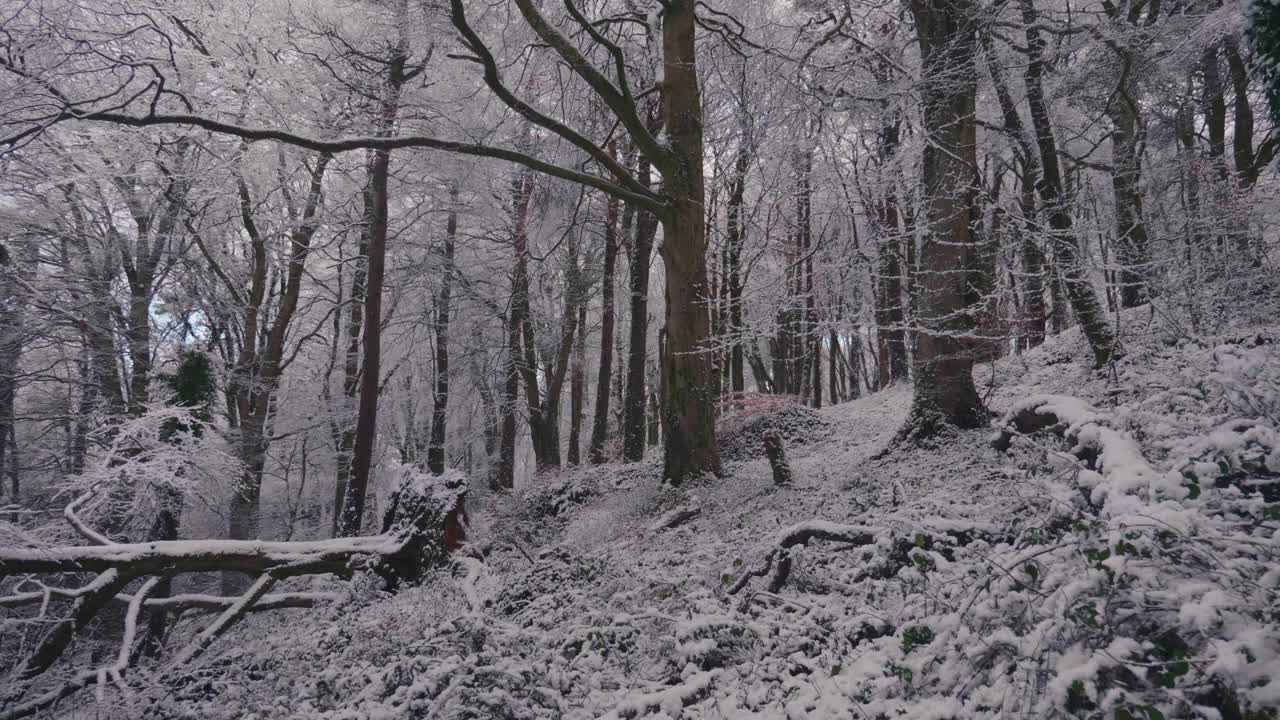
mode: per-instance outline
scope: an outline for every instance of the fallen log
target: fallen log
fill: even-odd
[[[116,664],[74,678],[29,700],[23,701],[81,632],[108,605],[124,602],[133,621],[142,612],[165,612],[194,607],[221,613],[176,655],[166,675],[201,654],[249,612],[281,607],[304,607],[339,597],[332,593],[267,593],[281,579],[304,575],[331,574],[346,578],[358,570],[368,570],[385,579],[389,588],[418,580],[447,557],[446,527],[458,517],[467,485],[458,472],[439,477],[408,471],[397,487],[381,535],[303,542],[203,540],[114,543],[85,524],[75,512],[83,497],[72,502],[64,516],[81,537],[95,544],[82,546],[0,549],[0,578],[23,576],[10,594],[0,597],[0,607],[13,608],[39,604],[38,620],[45,617],[54,600],[72,605],[40,638],[32,652],[13,670],[14,685],[0,698],[0,720],[31,715],[91,684],[102,684],[109,678],[120,686],[131,661],[131,648],[121,647]],[[257,575],[257,579],[242,596],[179,595],[161,598],[146,597],[159,580],[189,573],[235,571]],[[78,575],[93,573],[91,581],[75,587],[55,587],[33,577],[47,575]],[[145,579],[142,589],[130,595],[124,592],[131,583]],[[31,583],[39,589],[24,590]]]

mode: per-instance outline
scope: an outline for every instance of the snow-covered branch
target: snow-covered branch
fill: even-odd
[[[173,658],[170,672],[199,656],[249,612],[288,607],[307,607],[340,597],[334,593],[267,593],[279,580],[300,575],[331,574],[350,576],[358,564],[385,578],[389,585],[415,580],[445,557],[444,520],[460,506],[466,484],[447,485],[413,473],[400,484],[382,535],[303,542],[204,540],[113,543],[86,526],[74,511],[94,494],[93,490],[75,499],[63,515],[82,536],[99,545],[0,550],[0,576],[97,573],[92,581],[75,588],[54,587],[29,577],[17,586],[17,591],[0,598],[0,607],[14,608],[40,604],[39,618],[45,617],[52,601],[72,601],[69,611],[48,630],[12,675],[20,682],[5,699],[11,707],[0,718],[15,718],[33,714],[86,686],[112,681],[123,686],[122,673],[128,668],[141,612],[166,612],[191,608],[222,611]],[[78,635],[104,608],[113,603],[125,603],[125,633],[114,665],[82,674],[43,694],[18,705],[34,680],[55,664]],[[255,574],[259,577],[241,596],[180,595],[156,598],[147,597],[163,579],[186,573],[231,571]],[[132,582],[146,578],[134,594],[124,592]],[[36,583],[35,590],[23,590],[28,583]]]

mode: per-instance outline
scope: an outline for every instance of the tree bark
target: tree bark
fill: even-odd
[[[365,503],[377,437],[378,396],[381,385],[382,294],[385,272],[386,247],[388,236],[388,189],[390,149],[375,149],[370,170],[371,206],[368,213],[370,225],[363,339],[363,351],[358,411],[353,449],[351,475],[343,503],[341,519],[342,534],[350,536],[359,534],[362,526]],[[408,55],[407,0],[401,0],[396,11],[399,37],[388,59],[387,76],[380,105],[379,135],[390,136],[397,115]]]
[[[1253,187],[1261,174],[1271,163],[1280,147],[1280,134],[1273,132],[1255,148],[1255,123],[1250,97],[1250,71],[1240,53],[1238,37],[1227,38],[1224,47],[1224,53],[1227,59],[1233,92],[1233,155],[1239,186],[1243,191]]]
[[[610,382],[613,371],[613,351],[615,336],[614,276],[619,243],[618,230],[619,201],[611,196],[607,202],[605,226],[605,244],[602,277],[602,315],[599,367],[597,376],[595,404],[589,453],[590,460],[594,465],[606,462],[605,450],[608,434],[610,395]]]
[[[1221,181],[1227,179],[1228,173],[1225,157],[1226,110],[1223,83],[1221,77],[1218,48],[1216,44],[1205,48],[1202,54],[1201,67],[1204,81],[1202,102],[1205,121],[1205,130],[1208,141],[1210,158],[1215,173]]]
[[[500,490],[514,488],[514,468],[517,433],[516,404],[521,378],[527,375],[524,370],[526,363],[521,344],[526,340],[526,326],[528,319],[527,226],[532,177],[528,171],[522,169],[512,178],[512,237],[514,260],[512,279],[512,293],[507,325],[507,348],[508,356],[502,395],[502,412],[498,470],[495,483]],[[534,398],[538,397],[535,377]]]
[[[336,473],[331,534],[334,538],[340,535],[341,516],[351,472],[355,433],[354,428],[356,401],[360,386],[360,360],[361,338],[365,301],[367,294],[367,277],[369,238],[371,229],[366,217],[366,224],[361,228],[356,256],[352,259],[354,264],[350,295],[346,299],[348,315],[346,332],[347,346],[344,354],[342,410],[338,423],[341,429],[336,438]],[[362,192],[366,208],[372,208],[371,186],[367,183]]]
[[[458,187],[455,182],[450,189],[451,207],[447,219],[443,250],[443,269],[439,296],[437,301],[435,383],[433,394],[433,408],[427,457],[428,470],[437,475],[444,473],[446,462],[445,452],[447,411],[449,396],[449,352],[448,348],[455,247],[457,228]]]
[[[585,368],[585,347],[587,312],[585,297],[578,302],[576,339],[573,354],[570,386],[570,432],[567,451],[567,463],[572,466],[582,465],[581,450],[581,432],[586,385]]]
[[[721,466],[715,431],[715,398],[711,393],[715,369],[710,347],[705,346],[710,336],[705,258],[707,243],[705,237],[702,110],[696,65],[696,21],[694,0],[670,0],[663,15],[663,105],[666,129],[670,140],[670,153],[663,171],[665,190],[674,204],[663,217],[664,238],[661,251],[666,271],[666,317],[667,349],[662,358],[664,477],[675,485],[705,473],[720,474]]]
[[[1021,261],[1023,281],[1024,342],[1027,349],[1038,347],[1044,342],[1046,326],[1046,309],[1044,295],[1044,255],[1036,237],[1035,178],[1028,163],[1024,162],[1020,205],[1023,218],[1023,226],[1020,231],[1021,239]]]
[[[930,140],[924,151],[923,172],[926,229],[918,271],[916,352],[914,360],[915,394],[910,418],[899,437],[919,441],[951,427],[972,428],[983,425],[986,415],[972,378],[972,360],[962,336],[973,328],[966,311],[967,276],[954,270],[971,267],[973,212],[976,189],[976,127],[975,123],[976,69],[975,7],[971,1],[913,0],[909,6],[915,19],[922,59],[922,115]]]
[[[20,482],[16,464],[16,454],[7,452],[15,426],[15,400],[17,385],[16,375],[22,350],[21,316],[23,304],[18,294],[16,285],[11,279],[11,274],[19,271],[7,245],[0,244],[0,481],[7,475],[11,480],[9,503],[14,504],[19,502]],[[0,483],[0,496],[3,496],[3,484]]]
[[[1093,353],[1095,367],[1104,367],[1116,354],[1113,338],[1091,284],[1081,266],[1082,249],[1075,234],[1068,200],[1065,196],[1056,147],[1042,85],[1045,68],[1043,57],[1045,43],[1038,27],[1038,15],[1033,0],[1020,0],[1028,45],[1029,59],[1025,74],[1026,88],[1036,140],[1040,155],[1040,175],[1038,186],[1050,227],[1049,242],[1053,250],[1054,266],[1069,303],[1080,323]],[[1061,305],[1055,301],[1055,330],[1064,319]]]
[[[890,181],[877,206],[875,227],[877,231],[877,285],[875,314],[877,319],[878,385],[882,389],[893,382],[905,379],[908,374],[908,358],[906,350],[905,319],[903,294],[905,269],[902,250],[903,238],[899,226],[899,209],[895,183]],[[888,169],[896,156],[900,137],[900,120],[895,116],[883,125],[879,134],[879,160],[882,170]]]
[[[744,351],[745,331],[742,307],[742,293],[743,287],[741,254],[745,240],[745,198],[746,178],[750,167],[751,155],[745,131],[735,156],[734,173],[726,210],[725,280],[727,303],[727,332],[729,336],[729,375],[730,389],[735,399],[740,399],[745,391],[745,368]]]
[[[623,454],[625,462],[638,462],[643,459],[645,444],[645,422],[646,380],[645,367],[647,358],[649,274],[649,265],[659,220],[653,214],[637,207],[634,232],[629,260],[630,308],[626,385],[624,393]],[[650,162],[642,156],[638,162],[638,177],[646,186],[650,181]]]
[[[1121,307],[1129,309],[1145,302],[1148,294],[1146,271],[1149,255],[1149,240],[1143,215],[1142,196],[1139,184],[1141,170],[1139,153],[1140,139],[1139,120],[1136,106],[1126,92],[1120,92],[1110,109],[1112,124],[1112,182],[1116,213],[1116,234],[1121,267],[1119,273],[1119,294]]]

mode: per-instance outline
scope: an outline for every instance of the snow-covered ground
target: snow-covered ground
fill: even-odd
[[[159,701],[166,716],[245,718],[592,718],[596,717],[839,718],[1103,717],[1107,718],[1272,717],[1280,699],[1280,506],[1273,482],[1280,473],[1280,335],[1274,327],[1235,328],[1206,341],[1192,342],[1144,308],[1125,317],[1127,357],[1110,370],[1090,372],[1076,330],[974,373],[993,411],[1057,412],[1066,441],[1047,434],[1015,439],[1008,453],[992,448],[992,429],[966,432],[925,449],[885,449],[910,406],[910,388],[897,387],[819,412],[827,428],[817,442],[789,444],[795,484],[777,489],[764,457],[726,462],[724,478],[675,489],[658,487],[656,456],[644,464],[569,471],[507,499],[481,495],[472,501],[474,555],[420,587],[386,597],[368,588],[344,605],[260,614],[228,637],[182,688]],[[788,532],[806,528],[848,534],[852,543],[819,539],[790,548],[791,570],[781,588],[768,589],[776,575],[762,566]]]

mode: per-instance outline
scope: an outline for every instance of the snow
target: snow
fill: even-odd
[[[389,596],[368,588],[341,604],[256,614],[212,648],[199,680],[161,702],[200,718],[295,717],[325,719],[398,717],[645,718],[962,718],[1116,716],[1117,710],[1150,706],[1168,717],[1211,717],[1215,709],[1193,707],[1206,683],[1221,682],[1254,709],[1280,703],[1280,634],[1274,612],[1280,565],[1273,501],[1259,497],[1280,449],[1270,403],[1277,351],[1238,353],[1214,344],[1145,346],[1132,337],[1114,380],[1076,364],[1048,363],[1080,340],[1068,333],[1025,355],[979,371],[1001,379],[990,395],[1000,418],[1022,411],[1051,412],[1062,421],[1065,441],[1046,433],[1015,441],[1007,452],[995,451],[988,430],[966,432],[929,450],[885,449],[909,408],[910,389],[900,386],[822,411],[830,436],[788,448],[796,484],[777,489],[763,457],[729,461],[722,480],[673,489],[656,485],[657,457],[638,465],[574,469],[511,496],[476,502],[469,537],[488,554],[465,554],[420,585]],[[807,534],[818,539],[791,548],[791,578],[775,593],[759,578],[731,597],[725,589],[787,540]],[[845,535],[869,536],[869,546],[828,540]]]

